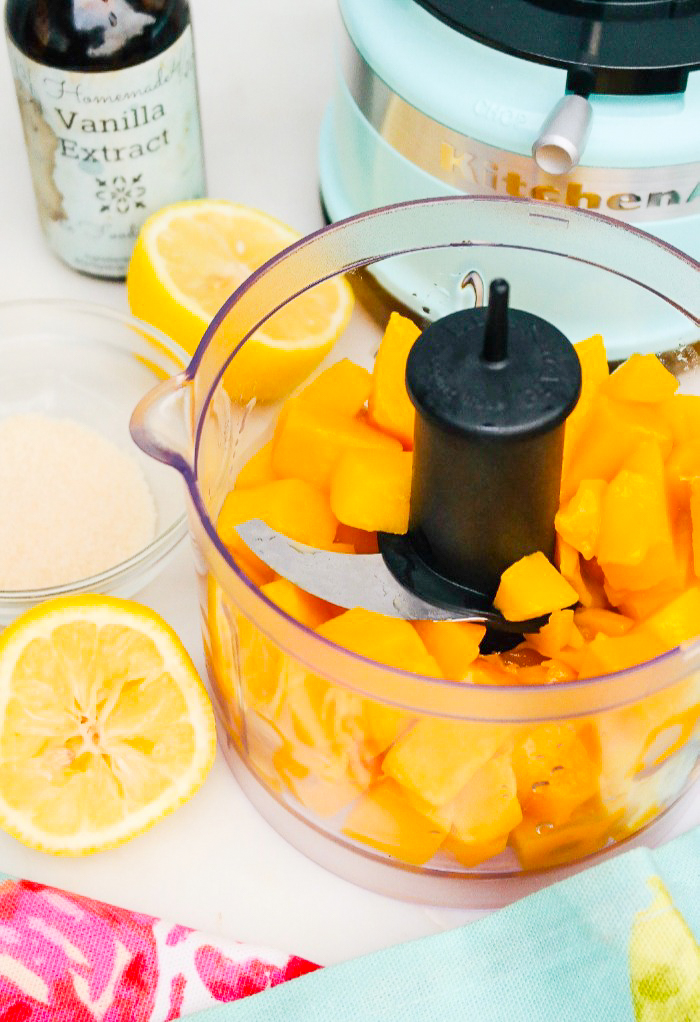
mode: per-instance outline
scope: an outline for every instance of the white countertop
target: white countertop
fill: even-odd
[[[150,832],[119,849],[86,859],[57,859],[29,850],[0,833],[0,869],[240,940],[280,948],[327,965],[404,940],[454,927],[471,917],[467,912],[400,903],[366,892],[324,871],[285,843],[250,806],[219,753],[212,774],[196,797]],[[190,0],[194,24],[209,193],[262,209],[306,233],[321,226],[316,163],[317,138],[322,112],[332,89],[335,0],[238,0],[234,3]],[[0,137],[3,141],[0,171],[0,299],[57,297],[98,302],[128,312],[124,286],[82,277],[59,262],[47,249],[40,231],[8,60],[0,51]],[[178,632],[205,677],[198,609],[189,546],[186,541],[160,578],[136,598],[159,611]],[[673,828],[679,831],[700,822],[700,799]]]

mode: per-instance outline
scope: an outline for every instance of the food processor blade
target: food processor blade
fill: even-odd
[[[497,610],[464,606],[459,609],[442,608],[420,598],[400,584],[386,565],[381,554],[351,555],[318,549],[289,539],[256,518],[236,526],[237,533],[254,554],[270,568],[308,593],[346,609],[360,607],[379,614],[411,620],[464,621],[484,624],[490,629],[517,634],[538,630],[546,619],[540,618],[524,622],[508,622]]]

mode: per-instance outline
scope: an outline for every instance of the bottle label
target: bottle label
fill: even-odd
[[[172,46],[153,58],[129,68],[103,72],[74,72],[51,68],[29,59],[10,42],[10,54],[41,223],[52,247],[72,267],[97,276],[119,278],[125,275],[130,255],[142,223],[153,212],[171,202],[204,196],[205,185],[192,33],[189,26]]]

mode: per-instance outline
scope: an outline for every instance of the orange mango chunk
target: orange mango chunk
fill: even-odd
[[[603,497],[608,484],[602,479],[587,479],[581,481],[576,492],[567,503],[561,506],[555,517],[555,526],[557,533],[587,559],[592,558],[596,551],[601,523]]]
[[[605,387],[606,393],[617,400],[648,403],[657,403],[671,398],[678,389],[679,382],[663,365],[655,354],[633,354],[610,375]]]
[[[448,835],[442,847],[442,851],[452,856],[462,865],[468,868],[474,867],[500,854],[506,849],[508,842],[508,834],[506,833],[489,842],[468,841],[466,842],[460,841],[452,835]]]
[[[379,432],[366,422],[325,408],[316,408],[299,398],[288,401],[275,429],[272,463],[275,473],[280,476],[296,476],[323,489],[329,486],[333,470],[343,454],[350,450],[401,450],[400,442]]]
[[[580,670],[580,677],[584,678],[605,675],[647,662],[660,654],[665,648],[663,640],[653,632],[642,625],[638,625],[621,636],[611,637],[601,633],[586,646]]]
[[[225,672],[215,671],[220,687],[225,688],[229,708],[235,707],[238,713],[241,703],[267,719],[274,717],[274,709],[278,701],[284,694],[284,683],[280,675],[280,665],[283,655],[277,645],[270,640],[243,614],[232,609],[230,613],[235,623],[242,695],[235,692],[238,675],[233,657]]]
[[[432,858],[445,840],[446,832],[437,825],[420,814],[407,802],[399,786],[390,780],[383,780],[370,789],[350,810],[345,819],[342,832],[352,839],[376,849],[392,857],[414,865],[420,865]]]
[[[658,412],[671,429],[674,443],[678,444],[696,441],[700,436],[700,395],[695,395],[677,393],[672,397],[658,406]]]
[[[256,486],[272,481],[275,477],[272,465],[272,452],[273,448],[272,441],[269,441],[247,460],[237,475],[235,482],[235,488],[240,489]]]
[[[524,812],[556,825],[568,819],[576,808],[597,793],[600,768],[580,734],[577,726],[570,723],[546,723],[539,726],[516,743],[512,755],[512,762],[516,780],[518,798]]]
[[[642,622],[657,610],[664,606],[695,582],[692,561],[692,532],[690,514],[685,512],[677,516],[673,529],[673,549],[674,561],[666,560],[666,551],[661,548],[654,548],[653,557],[662,556],[665,561],[665,577],[655,585],[636,590],[630,589],[618,591],[611,600],[623,614]],[[617,567],[612,574],[622,574],[620,581],[625,582],[630,580],[624,576],[635,570]]]
[[[500,838],[504,848],[509,831],[522,820],[522,812],[517,795],[517,783],[509,755],[499,755],[490,759],[480,767],[458,795],[449,802],[436,808],[428,807],[426,813],[432,821],[449,830],[458,841],[469,844],[489,845]]]
[[[317,629],[318,634],[344,648],[388,666],[440,678],[440,670],[434,658],[429,654],[418,635],[409,622],[399,618],[392,618],[360,608],[353,608],[328,621]]]
[[[598,634],[614,637],[626,634],[634,625],[634,620],[616,611],[603,608],[581,608],[577,609],[574,613],[574,620],[584,640],[588,642],[595,638]]]
[[[690,508],[692,531],[692,546],[693,570],[695,575],[700,578],[700,478],[691,484],[690,491]]]
[[[369,371],[346,358],[334,364],[319,374],[298,396],[305,404],[321,409],[327,409],[353,418],[363,409],[369,397],[372,384],[372,376]]]
[[[659,496],[648,479],[627,469],[622,469],[610,483],[605,494],[598,549],[598,557],[601,564],[638,565],[646,556],[656,536],[654,519],[658,517],[659,507]]]
[[[420,804],[429,803],[434,806],[441,806],[455,798],[483,764],[511,741],[515,730],[506,725],[458,721],[436,718],[426,718],[420,720],[395,742],[383,760],[382,771],[408,791]]]
[[[354,552],[358,554],[374,554],[378,552],[377,536],[374,532],[370,532],[345,525],[341,522],[336,533],[335,542],[349,544],[354,548]]]
[[[359,608],[341,614],[317,628],[318,634],[354,652],[386,665],[431,676],[439,676],[439,666],[428,653],[408,622],[379,615]],[[410,724],[413,719],[405,711],[370,700],[363,700],[357,714],[358,724],[351,729],[357,732],[358,728],[363,731],[368,755],[375,756],[384,752]],[[340,728],[323,708],[323,696],[331,688],[319,679],[314,679],[322,694],[316,702],[316,713],[325,720],[329,741]],[[338,690],[334,689],[334,704],[338,704]]]
[[[584,562],[577,551],[557,534],[555,548],[555,564],[566,581],[573,587],[577,594],[579,603],[584,607],[605,606],[607,602],[603,589],[602,579],[599,584],[597,579],[590,577],[590,570],[584,579],[583,568],[593,566],[596,562]]]
[[[586,427],[596,394],[609,375],[608,363],[602,336],[597,334],[574,344],[581,366],[582,384],[579,399],[566,421],[562,469],[563,475],[567,474],[574,449]]]
[[[415,411],[406,389],[405,380],[406,364],[410,350],[421,332],[413,322],[397,313],[392,312],[376,358],[372,378],[372,388],[368,403],[370,420],[381,430],[398,439],[406,449],[413,449]]]
[[[596,396],[585,430],[572,453],[570,464],[562,479],[562,498],[567,501],[575,492],[583,479],[601,479],[609,481],[617,474],[627,456],[642,440],[654,440],[659,443],[664,459],[669,455],[672,445],[671,428],[662,416],[658,414],[657,406],[614,401],[602,392]]]
[[[363,718],[365,730],[364,737],[370,756],[378,756],[385,752],[401,734],[405,732],[416,719],[410,714],[393,706],[376,701],[367,699],[364,704],[364,714]]]
[[[465,680],[473,663],[479,655],[479,645],[485,634],[485,627],[474,623],[466,622],[452,622],[421,620],[412,623],[428,651],[436,660],[444,677],[453,680]]]
[[[247,573],[258,583],[271,581],[274,573],[248,549],[235,530],[235,526],[251,519],[261,519],[269,526],[293,540],[313,546],[326,547],[332,543],[337,529],[337,521],[331,510],[328,498],[319,489],[300,479],[279,479],[259,486],[233,491],[226,497],[218,518],[217,531],[222,541]]]
[[[543,656],[549,658],[556,658],[565,648],[570,646],[574,649],[580,649],[583,644],[583,639],[574,621],[574,609],[555,610],[551,615],[547,623],[536,633],[525,634],[528,644]]]
[[[656,442],[643,441],[629,456],[624,466],[605,491],[597,557],[607,579],[615,589],[644,590],[656,585],[676,570],[676,551],[667,495],[664,467],[660,447]]]
[[[353,449],[345,452],[337,463],[330,480],[330,500],[332,509],[339,522],[368,532],[381,531],[391,533],[404,534],[408,528],[412,467],[412,453],[399,450],[383,450]]]
[[[684,442],[675,447],[665,465],[666,478],[670,499],[675,510],[687,509],[691,496],[691,488],[693,481],[700,479],[700,439],[694,441]]]
[[[578,599],[577,593],[542,552],[538,551],[522,558],[503,572],[493,604],[507,620],[520,621],[546,614],[574,605]]]
[[[314,768],[313,761],[309,760],[311,767],[305,761],[304,750],[296,743],[285,742],[273,753],[273,765],[276,772],[299,801],[308,809],[324,818],[332,816],[344,809],[362,793],[363,789],[357,782],[345,775],[331,780],[321,777]]]
[[[264,595],[273,602],[292,618],[310,628],[314,629],[341,612],[339,608],[321,599],[306,592],[285,578],[279,578],[262,586],[261,590]]]
[[[613,829],[623,813],[609,814],[598,799],[594,798],[574,811],[566,822],[557,826],[546,820],[541,820],[537,814],[525,814],[523,820],[511,833],[509,842],[513,848],[523,869],[540,869],[554,866],[591,855],[606,845]]]
[[[645,622],[645,627],[659,637],[662,641],[665,649],[670,649],[685,641],[695,638],[700,632],[700,587],[694,586],[651,615]]]

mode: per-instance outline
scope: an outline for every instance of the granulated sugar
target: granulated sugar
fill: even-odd
[[[139,551],[154,538],[156,522],[155,503],[137,462],[101,435],[74,421],[37,415],[19,415],[0,420],[0,590],[37,589],[81,580],[118,564]]]

